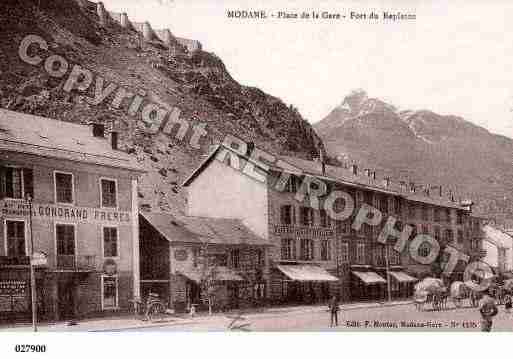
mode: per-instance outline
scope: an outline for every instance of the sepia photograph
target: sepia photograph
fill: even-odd
[[[51,354],[44,333],[97,333],[97,338],[121,334],[129,346],[133,334],[172,335],[185,332],[204,333],[303,332],[313,336],[327,332],[342,338],[354,333],[373,334],[513,332],[513,47],[505,36],[512,28],[513,5],[506,2],[379,1],[293,0],[255,2],[247,0],[2,0],[0,4],[0,337],[13,339],[7,353]]]

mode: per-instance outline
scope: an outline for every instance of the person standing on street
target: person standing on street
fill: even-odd
[[[508,314],[511,312],[512,304],[512,298],[510,294],[506,294],[505,299],[505,309]]]
[[[331,316],[330,327],[337,326],[338,326],[338,311],[340,310],[337,296],[334,295],[331,299],[329,303],[329,309]]]
[[[498,314],[498,310],[495,301],[490,295],[488,291],[484,291],[484,295],[480,309],[480,313],[482,318],[481,321],[481,331],[486,332],[490,332],[492,328],[493,322],[493,317]]]

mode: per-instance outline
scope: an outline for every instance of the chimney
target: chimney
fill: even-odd
[[[358,175],[358,166],[356,164],[352,164],[351,166],[351,170],[353,175]]]
[[[254,142],[248,142],[247,144],[246,157],[250,157],[255,147],[255,146]]]
[[[111,146],[113,150],[118,150],[118,143],[119,133],[116,131],[112,131],[111,134]]]
[[[99,137],[103,138],[105,134],[105,125],[102,123],[94,122],[96,123],[92,123],[92,133],[94,137]]]
[[[404,181],[400,181],[400,186],[401,192],[406,192],[407,190],[407,183]]]
[[[428,185],[424,190],[424,194],[427,196],[430,196],[430,188]]]
[[[371,176],[373,180],[376,180],[376,171],[372,171]]]
[[[415,193],[416,191],[415,184],[414,182],[410,182],[409,187],[410,185],[410,192]]]
[[[461,201],[460,205],[466,210],[470,212],[472,212],[472,207],[474,204],[472,200],[468,199]]]
[[[367,168],[365,169],[364,170],[365,176],[370,177],[371,175],[371,170]]]
[[[129,28],[129,25],[130,23],[127,15],[126,12],[124,12],[121,14],[120,23],[123,28]]]
[[[442,185],[440,185],[439,188],[439,196],[442,197],[443,196],[443,192]]]
[[[390,177],[384,177],[383,181],[383,185],[386,187],[389,187],[390,183]]]
[[[451,202],[455,202],[455,198],[453,192],[452,194],[452,189],[450,192],[449,190],[449,194],[450,200]]]

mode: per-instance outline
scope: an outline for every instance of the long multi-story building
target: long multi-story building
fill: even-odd
[[[450,245],[474,259],[482,257],[482,220],[471,215],[471,203],[457,203],[454,198],[442,196],[442,191],[419,190],[413,183],[395,184],[388,178],[378,180],[374,171],[366,169],[360,173],[356,165],[346,168],[329,166],[320,162],[282,156],[278,159],[287,165],[280,168],[253,159],[250,153],[243,155],[230,148],[218,146],[183,184],[188,190],[188,214],[207,217],[238,218],[248,227],[272,245],[269,251],[270,269],[267,285],[267,297],[276,302],[312,302],[326,299],[336,293],[346,300],[378,299],[385,298],[389,286],[394,297],[411,295],[414,283],[425,276],[440,275],[444,257],[431,265],[417,264],[407,250],[400,253],[392,249],[395,242],[391,237],[385,246],[376,240],[386,220],[375,226],[364,224],[356,231],[352,225],[360,207],[365,203],[379,210],[385,219],[391,215],[397,219],[396,229],[401,230],[406,223],[413,227],[411,239],[419,233],[430,234],[443,247]],[[341,191],[351,196],[356,208],[348,219],[334,221],[323,208],[322,202],[327,196],[321,197],[319,209],[298,201],[297,193],[304,190],[305,176],[317,178],[326,184],[328,194],[334,191]],[[289,176],[283,190],[275,190],[284,172]],[[461,278],[464,266],[460,261],[451,279]],[[417,251],[426,257],[430,251],[430,243],[424,243]],[[259,174],[251,177],[250,172]]]
[[[131,157],[117,148],[118,134],[113,130],[108,140],[103,123],[86,126],[1,109],[0,114],[0,319],[30,317],[30,285],[28,264],[31,255],[39,266],[36,271],[37,306],[40,317],[50,320],[60,320],[94,314],[109,313],[129,308],[129,300],[139,295],[139,254],[137,182],[143,171]]]

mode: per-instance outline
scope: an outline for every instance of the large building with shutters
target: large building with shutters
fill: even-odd
[[[358,209],[365,203],[379,209],[384,218],[394,216],[397,220],[396,229],[401,230],[406,223],[413,227],[412,238],[421,233],[430,234],[443,248],[449,245],[466,254],[473,260],[482,258],[482,220],[472,216],[470,203],[459,204],[449,195],[443,195],[440,187],[435,191],[427,186],[422,189],[412,183],[393,183],[387,178],[378,180],[374,171],[367,169],[360,172],[356,164],[348,168],[329,166],[318,161],[310,161],[284,156],[277,157],[283,165],[274,167],[253,159],[249,150],[245,155],[225,146],[218,146],[183,184],[188,190],[188,215],[209,217],[237,218],[271,245],[268,252],[270,270],[266,294],[272,302],[311,302],[322,301],[335,294],[347,301],[385,299],[389,286],[393,297],[412,296],[414,282],[427,276],[439,276],[443,258],[431,265],[420,264],[411,257],[408,250],[400,253],[392,249],[395,242],[389,239],[386,246],[378,242],[377,238],[385,222],[377,226],[364,225],[357,231],[351,227]],[[332,220],[322,208],[326,196],[320,198],[321,209],[311,208],[307,201],[297,201],[297,193],[302,191],[305,176],[314,177],[323,181],[327,187],[327,193],[342,191],[353,199],[355,210],[345,221]],[[275,190],[275,184],[281,182],[282,172],[289,175],[283,190]],[[461,261],[450,280],[461,279],[463,267]],[[420,255],[429,255],[429,243],[419,249]]]
[[[40,318],[51,320],[60,320],[129,309],[129,299],[139,295],[139,266],[137,182],[143,171],[131,157],[117,148],[117,133],[112,131],[107,135],[104,124],[80,125],[1,109],[0,114],[0,318],[9,320],[30,317],[30,286],[28,265],[33,243],[33,250],[41,260],[36,270],[37,306]]]

